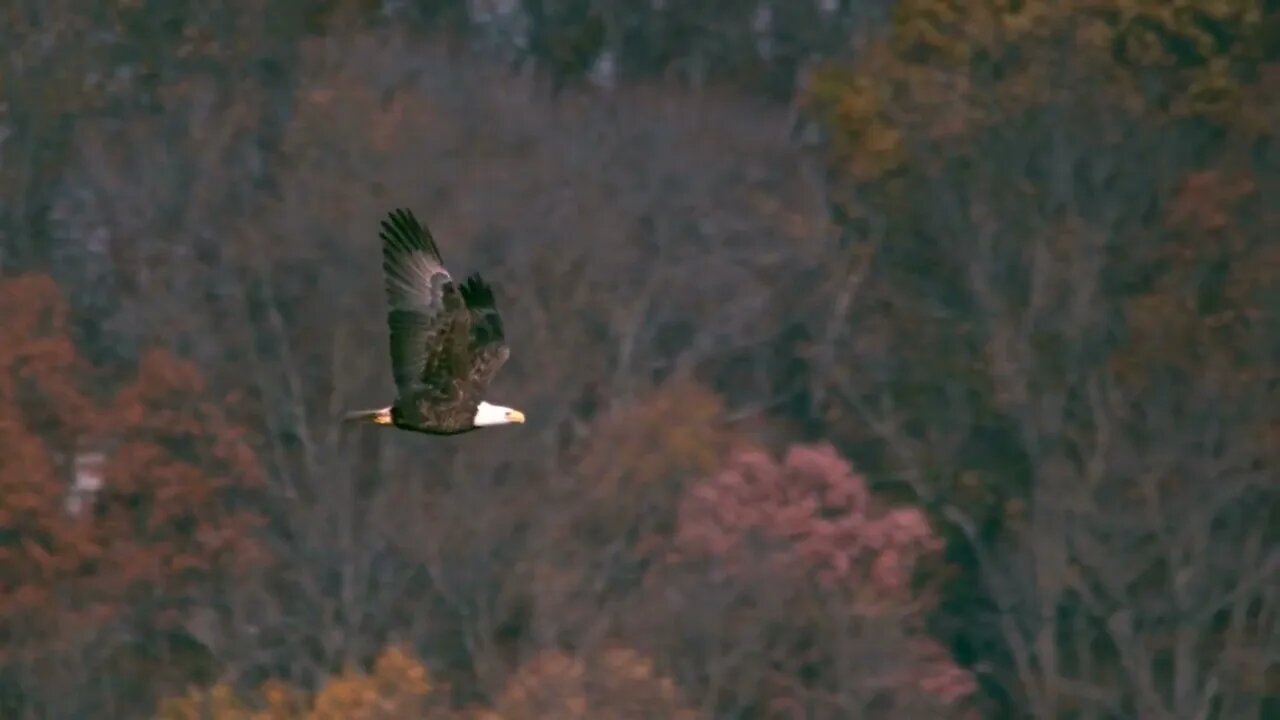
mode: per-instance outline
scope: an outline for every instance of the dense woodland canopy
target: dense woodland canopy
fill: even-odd
[[[0,9],[0,710],[4,718],[405,718],[493,720],[688,718],[1050,718],[1239,720],[1280,716],[1280,4],[1272,0],[507,0],[41,0],[11,0]],[[411,206],[432,225],[451,268],[483,271],[495,283],[513,353],[490,399],[526,410],[528,425],[443,440],[338,424],[341,411],[391,394],[375,223],[392,206]]]

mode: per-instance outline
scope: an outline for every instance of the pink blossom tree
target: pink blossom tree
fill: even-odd
[[[876,498],[866,482],[829,444],[791,446],[780,463],[759,449],[740,449],[719,472],[694,483],[680,503],[673,542],[662,557],[666,582],[685,569],[684,593],[664,591],[665,602],[678,604],[682,614],[703,626],[719,623],[720,632],[703,632],[729,645],[708,653],[690,649],[711,681],[707,685],[719,708],[767,707],[771,713],[801,717],[846,717],[875,710],[875,716],[912,717],[962,714],[977,687],[971,674],[954,663],[945,649],[926,635],[924,624],[935,597],[916,580],[917,570],[944,545],[920,509],[892,506]]]

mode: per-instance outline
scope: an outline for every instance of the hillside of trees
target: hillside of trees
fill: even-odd
[[[1275,0],[703,0],[636,2],[617,0],[14,0],[0,15],[0,718],[551,720],[977,719],[1256,720],[1280,716],[1280,27]],[[444,439],[339,423],[342,412],[391,400],[377,221],[401,205],[428,222],[455,277],[479,270],[495,285],[512,352],[488,399],[524,410],[529,423]]]

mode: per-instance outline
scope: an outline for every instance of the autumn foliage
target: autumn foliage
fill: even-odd
[[[669,568],[702,567],[714,583],[740,588],[742,601],[725,609],[745,624],[767,623],[778,653],[761,689],[768,706],[777,709],[807,707],[815,717],[838,716],[837,703],[825,698],[844,696],[844,706],[856,702],[879,705],[907,717],[917,712],[947,712],[958,708],[977,689],[972,675],[952,662],[945,651],[928,636],[923,623],[936,598],[922,570],[925,560],[936,560],[943,544],[923,513],[913,507],[895,507],[876,496],[860,474],[828,444],[791,446],[780,461],[758,449],[740,448],[716,472],[690,485],[681,501],[675,533],[664,562]],[[850,687],[814,668],[867,661],[858,651],[817,640],[828,626],[849,623],[867,628],[863,643],[876,643],[880,680]],[[780,601],[795,607],[784,615],[757,617],[751,606]],[[869,630],[878,624],[894,630],[885,634]]]
[[[826,587],[841,587],[877,601],[901,603],[912,594],[911,573],[921,557],[939,551],[943,545],[919,509],[877,507],[866,483],[829,445],[791,447],[780,464],[760,450],[741,450],[719,471],[694,486],[681,504],[675,547],[677,555],[712,555],[727,572],[765,562],[782,574],[790,568],[802,568]],[[752,538],[764,546],[751,547]]]
[[[681,692],[670,679],[657,671],[652,660],[629,648],[613,646],[583,658],[552,650],[535,656],[514,674],[494,703],[495,715],[485,716],[490,720],[541,720],[545,718],[620,720],[696,720],[700,715],[684,705]]]
[[[147,352],[130,379],[115,387],[76,351],[67,305],[55,284],[45,276],[21,276],[0,283],[0,421],[0,569],[0,671],[32,667],[95,639],[108,645],[111,627],[137,632],[172,630],[190,604],[199,601],[219,582],[263,561],[251,495],[264,478],[243,433],[207,393],[197,371],[189,364],[160,349]]]
[[[263,683],[256,693],[242,693],[230,685],[218,684],[206,689],[191,688],[182,696],[165,699],[160,706],[157,720],[339,720],[448,720],[457,716],[441,708],[442,696],[447,706],[447,699],[420,660],[401,647],[392,645],[381,652],[368,672],[355,668],[328,678],[316,692],[308,693],[281,681],[272,680]]]
[[[1280,282],[1280,13],[1274,0],[685,0],[681,2],[253,0],[247,5],[125,0],[48,0],[1,21],[0,147],[0,718],[146,717],[169,718],[515,720],[551,717],[863,718],[1245,718],[1278,716],[1277,616],[1280,605]],[[513,354],[488,399],[524,409],[531,422],[517,429],[435,439],[335,423],[343,411],[390,398],[376,221],[400,205],[429,221],[452,272],[482,271],[496,288]]]
[[[207,689],[191,688],[186,694],[163,701],[157,720],[426,720],[650,720],[696,720],[700,715],[682,706],[679,688],[655,669],[653,662],[631,649],[620,647],[605,649],[588,660],[554,650],[537,654],[513,673],[491,705],[455,710],[449,709],[449,689],[435,681],[426,666],[404,648],[390,645],[380,653],[367,673],[356,668],[327,678],[313,694],[278,681],[268,681],[255,693],[242,694],[224,683]]]

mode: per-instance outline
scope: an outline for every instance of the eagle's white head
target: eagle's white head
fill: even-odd
[[[494,426],[525,422],[525,417],[521,412],[512,408],[496,405],[481,400],[477,408],[473,423],[477,427]]]

